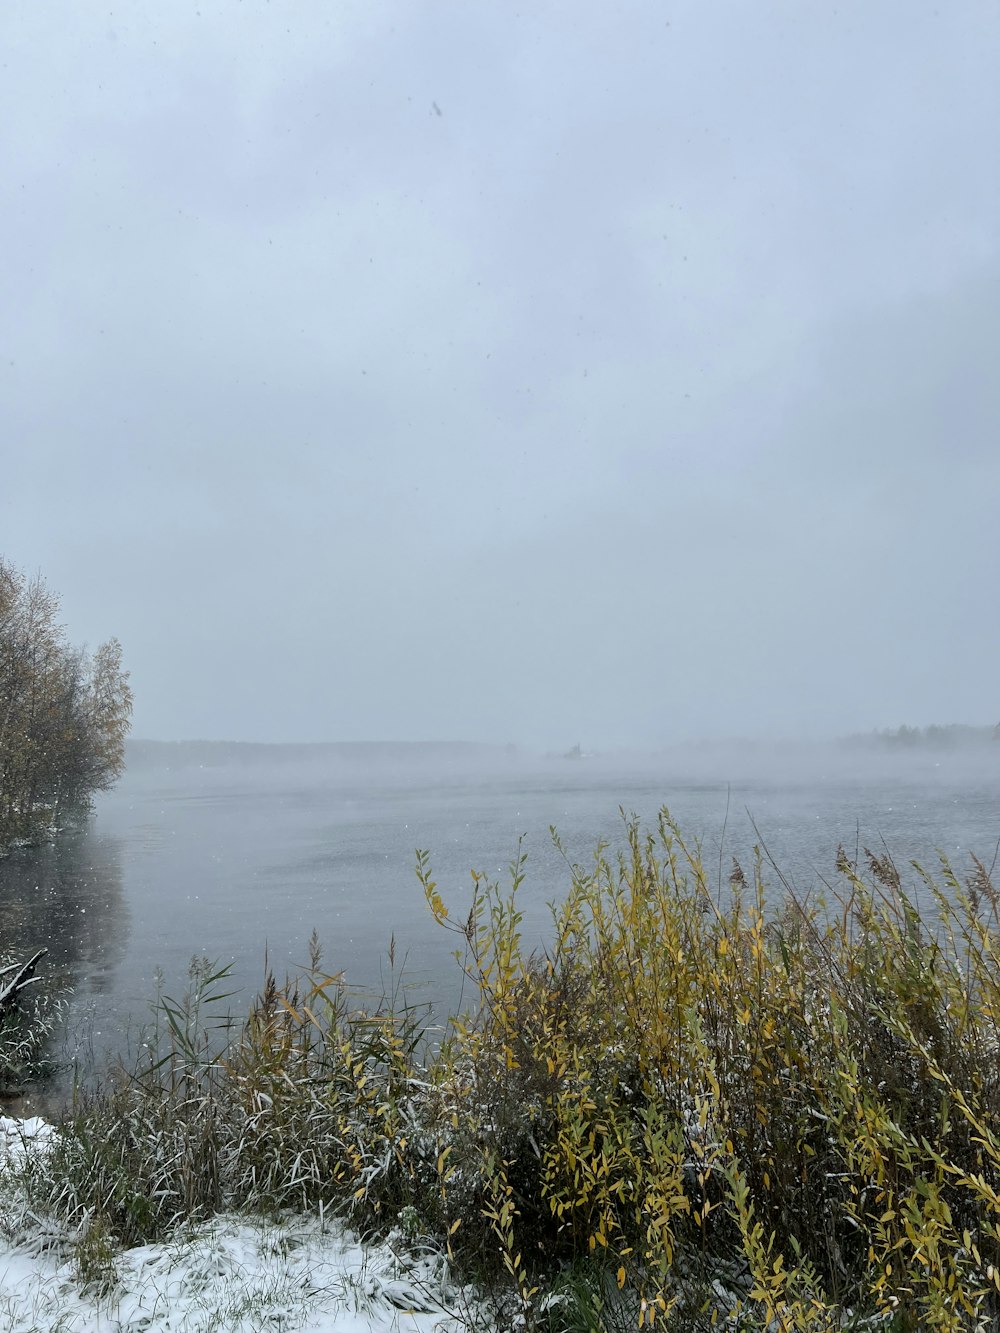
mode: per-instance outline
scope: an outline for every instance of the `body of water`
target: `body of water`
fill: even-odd
[[[964,872],[973,851],[989,864],[1000,836],[1000,746],[970,753],[883,755],[830,750],[542,760],[500,750],[439,747],[285,747],[135,746],[130,768],[114,791],[100,796],[92,819],[43,848],[15,853],[0,862],[0,942],[17,956],[46,946],[46,967],[73,983],[73,1014],[97,1050],[124,1048],[128,1030],[148,1019],[159,970],[166,993],[180,994],[193,955],[231,965],[238,1009],[254,996],[266,959],[279,975],[305,963],[311,930],[319,933],[326,967],[369,991],[391,982],[386,951],[394,936],[411,998],[453,1003],[460,985],[453,940],[430,919],[414,869],[416,848],[427,849],[443,897],[462,921],[469,910],[472,868],[503,878],[521,837],[529,860],[522,896],[527,941],[544,939],[548,902],[561,896],[571,876],[548,831],[554,824],[570,859],[586,864],[598,840],[622,844],[621,807],[650,822],[666,804],[724,884],[734,854],[747,861],[758,834],[785,874],[803,891],[833,878],[837,847],[889,849],[901,865],[913,857],[933,867],[941,850]]]

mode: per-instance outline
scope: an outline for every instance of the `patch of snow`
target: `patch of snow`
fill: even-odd
[[[29,1152],[37,1152],[50,1140],[54,1132],[53,1127],[41,1117],[33,1117],[23,1120],[0,1116],[0,1165],[10,1162],[15,1163],[23,1161]]]
[[[459,1293],[449,1286],[438,1261],[401,1259],[387,1246],[364,1246],[346,1229],[307,1216],[271,1224],[223,1215],[204,1226],[179,1233],[168,1241],[115,1254],[104,1291],[82,1291],[77,1267],[64,1246],[40,1243],[28,1234],[0,1248],[0,1326],[12,1333],[227,1333],[261,1333],[265,1330],[309,1330],[313,1333],[455,1333],[468,1328]]]
[[[321,1333],[462,1333],[472,1325],[482,1327],[464,1293],[451,1282],[442,1257],[398,1254],[390,1245],[365,1245],[341,1223],[308,1215],[288,1216],[277,1222],[224,1214],[201,1226],[180,1228],[169,1240],[110,1254],[98,1286],[83,1287],[71,1232],[35,1215],[17,1194],[14,1176],[3,1185],[3,1232],[0,1236],[0,1327],[8,1333],[264,1333],[270,1331]],[[38,1118],[23,1123],[0,1118],[0,1160],[15,1165],[26,1153],[42,1149],[54,1130]]]

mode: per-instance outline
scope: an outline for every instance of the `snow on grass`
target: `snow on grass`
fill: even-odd
[[[271,1225],[222,1216],[206,1226],[164,1243],[121,1252],[111,1259],[107,1281],[82,1290],[78,1263],[43,1230],[0,1252],[0,1325],[14,1333],[139,1333],[195,1333],[306,1329],[322,1333],[390,1333],[444,1333],[468,1326],[443,1306],[448,1297],[439,1267],[426,1260],[403,1263],[386,1247],[364,1247],[348,1233],[305,1217]]]
[[[2,1202],[3,1233],[0,1237],[0,1327],[12,1333],[261,1333],[310,1329],[314,1333],[457,1333],[470,1327],[475,1313],[449,1278],[440,1255],[407,1256],[386,1245],[364,1245],[340,1223],[299,1214],[274,1222],[223,1215],[203,1225],[180,1229],[169,1241],[117,1252],[107,1243],[88,1243],[86,1232],[76,1235],[36,1216],[8,1182]],[[17,1122],[0,1118],[0,1158],[13,1158],[42,1148],[51,1129],[42,1122]]]
[[[23,1120],[0,1116],[0,1165],[9,1162],[21,1162],[29,1152],[43,1151],[46,1143],[54,1132],[53,1127],[41,1117],[34,1117]]]

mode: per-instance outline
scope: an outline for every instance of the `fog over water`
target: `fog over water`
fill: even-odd
[[[571,874],[548,834],[555,824],[569,860],[587,864],[600,838],[614,848],[624,841],[619,805],[654,828],[658,809],[667,804],[691,842],[700,840],[712,883],[725,894],[733,855],[749,866],[757,839],[803,895],[832,883],[838,844],[855,857],[866,846],[935,868],[939,849],[964,873],[972,851],[990,864],[1000,837],[1000,747],[985,741],[964,750],[862,751],[840,747],[723,749],[549,758],[485,747],[333,747],[131,746],[132,762],[118,789],[99,798],[94,820],[48,847],[0,859],[0,931],[14,949],[50,948],[47,967],[74,982],[73,1021],[92,1030],[95,1049],[121,1049],[127,1028],[147,1020],[158,968],[167,994],[180,995],[190,957],[198,953],[233,967],[235,1012],[245,1008],[262,979],[265,952],[279,976],[306,963],[310,931],[319,931],[326,966],[369,994],[391,981],[386,952],[394,935],[410,998],[453,1008],[460,996],[460,975],[450,955],[455,942],[430,919],[414,870],[416,848],[427,849],[442,895],[462,921],[469,910],[472,868],[504,880],[521,836],[529,860],[521,900],[526,944],[543,945],[548,922],[547,903],[563,895]]]

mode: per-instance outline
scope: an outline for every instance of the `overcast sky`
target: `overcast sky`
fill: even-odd
[[[262,740],[479,739],[542,746],[656,745],[687,737],[773,732],[814,736],[900,724],[1000,718],[1000,78],[1000,10],[993,0],[888,0],[604,3],[429,0],[134,0],[126,5],[4,0],[0,20],[0,555],[53,586],[74,642],[120,637],[136,694],[136,735]]]

